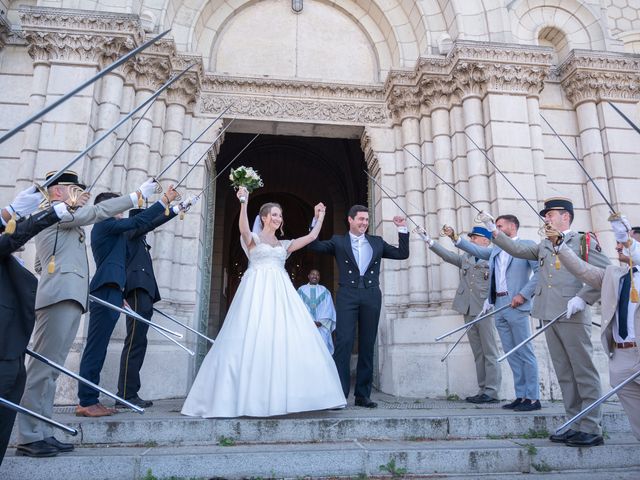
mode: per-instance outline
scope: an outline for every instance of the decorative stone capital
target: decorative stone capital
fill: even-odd
[[[20,8],[19,12],[24,36],[28,45],[28,52],[35,61],[58,61],[62,62],[100,64],[113,59],[134,48],[142,39],[142,33],[137,16],[133,15],[107,13],[91,11],[29,6]]]
[[[455,81],[456,85],[460,89],[462,97],[475,96],[482,97],[486,92],[488,79],[489,75],[487,66],[484,64],[465,61],[457,64],[453,68],[451,81]]]
[[[456,92],[458,88],[455,82],[450,77],[424,76],[420,81],[420,86],[421,104],[425,107],[427,112],[435,109],[442,108],[448,109],[457,99]]]
[[[4,14],[0,14],[0,50],[3,49],[7,42],[8,37],[11,33],[11,26],[8,20]]]
[[[401,119],[409,117],[419,118],[421,102],[420,88],[416,86],[395,86],[389,93],[387,100],[388,108],[392,115],[394,122],[398,123]]]
[[[133,61],[127,62],[124,69],[126,77],[130,79],[137,89],[156,91],[168,78],[171,67],[169,58],[149,55],[140,55]]]
[[[521,93],[531,95],[538,95],[542,90],[544,86],[544,81],[548,74],[549,69],[544,67],[525,65],[500,64],[496,65],[491,65],[488,69],[489,90],[493,91],[515,93]]]
[[[568,59],[558,67],[556,74],[559,78],[569,100],[576,106],[586,101],[598,102],[605,100],[640,101],[640,59],[634,55],[615,53],[576,50],[572,52]]]

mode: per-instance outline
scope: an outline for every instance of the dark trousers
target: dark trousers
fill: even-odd
[[[136,397],[141,387],[140,374],[147,348],[147,334],[149,327],[148,325],[130,317],[127,317],[127,334],[121,356],[118,383],[118,395],[123,398],[128,399]],[[146,290],[140,289],[135,289],[127,295],[127,301],[134,311],[147,319],[151,319],[153,312],[153,300]]]
[[[25,387],[26,377],[26,372],[24,364],[24,356],[18,359],[10,360],[0,360],[0,396],[18,405],[21,398]],[[0,466],[4,457],[13,427],[16,415],[16,412],[0,405]]]
[[[374,347],[376,339],[381,305],[381,292],[378,287],[366,288],[356,288],[342,287],[337,291],[336,302],[336,308],[337,314],[335,351],[333,356],[338,372],[345,397],[348,398],[350,387],[350,362],[357,326],[358,332],[358,356],[355,393],[356,397],[370,398],[373,376],[373,365]]]
[[[99,385],[101,371],[103,367],[110,339],[120,314],[113,310],[93,302],[90,307],[90,313],[87,340],[80,364],[79,375]],[[123,294],[119,289],[104,286],[92,292],[93,295],[114,305],[121,307],[123,303]],[[79,402],[81,406],[85,407],[97,404],[99,400],[99,391],[79,382],[78,392]]]

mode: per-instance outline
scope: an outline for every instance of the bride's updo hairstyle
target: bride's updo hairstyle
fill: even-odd
[[[263,218],[267,217],[270,213],[273,207],[276,207],[280,209],[283,214],[283,210],[280,204],[275,202],[269,202],[262,205],[259,211],[259,215],[262,227],[264,228],[264,223]],[[284,234],[283,228],[284,222],[284,216],[280,228],[280,235],[283,236]]]

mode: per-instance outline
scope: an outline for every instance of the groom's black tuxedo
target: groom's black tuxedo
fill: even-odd
[[[322,241],[316,240],[309,244],[309,249],[315,252],[334,255],[339,271],[339,289],[336,296],[336,338],[334,358],[345,396],[348,397],[350,386],[350,361],[357,324],[359,349],[355,397],[370,398],[373,374],[373,354],[381,306],[381,292],[379,288],[379,272],[382,258],[401,260],[409,257],[409,233],[399,233],[399,248],[386,243],[380,236],[365,235],[372,249],[372,258],[363,275],[361,275],[353,252],[351,238],[348,232],[344,235],[335,235],[329,240]]]

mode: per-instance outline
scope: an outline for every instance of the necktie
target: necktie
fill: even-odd
[[[620,292],[618,307],[618,333],[623,340],[627,338],[628,332],[627,315],[628,317],[628,306],[630,299],[631,275],[637,271],[637,267],[633,267],[632,273],[624,276]]]
[[[360,266],[361,264],[361,251],[360,238],[362,237],[356,237],[354,238],[353,239],[353,248],[355,252],[355,255],[357,263],[359,270],[361,270]]]

